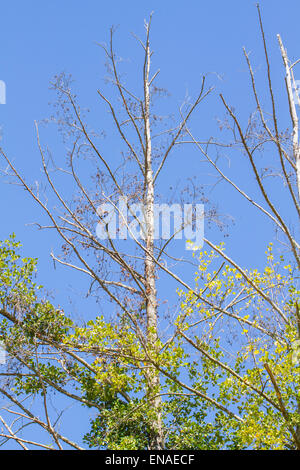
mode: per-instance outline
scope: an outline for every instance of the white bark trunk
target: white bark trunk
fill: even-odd
[[[295,94],[297,94],[297,99],[299,107],[300,105],[300,100],[298,95],[296,91],[296,85],[293,79],[293,74],[292,69],[289,64],[287,53],[283,45],[280,35],[277,35],[278,40],[284,65],[286,73],[286,84],[288,96],[293,129],[292,139],[293,143],[293,152],[295,161],[296,169],[296,174],[298,194],[298,199],[300,202],[300,159],[299,136],[299,122],[297,113],[296,108],[295,98]],[[293,90],[293,85],[294,87],[294,93]]]
[[[145,209],[146,233],[146,240],[145,240],[147,252],[145,259],[146,299],[147,335],[147,346],[150,351],[155,349],[157,337],[157,298],[155,274],[155,262],[153,261],[154,251],[154,186],[152,166],[151,132],[150,127],[150,88],[149,83],[150,61],[150,53],[148,36],[147,34],[146,55],[144,69],[144,102],[145,141]],[[161,411],[161,399],[159,396],[152,399],[151,395],[157,395],[159,392],[160,379],[158,371],[154,367],[149,370],[148,381],[148,394],[151,401],[150,404],[153,408],[155,415],[152,425],[152,432],[150,445],[151,449],[163,449],[163,437]]]

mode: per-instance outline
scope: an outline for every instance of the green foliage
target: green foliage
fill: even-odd
[[[200,381],[207,376],[211,385],[211,392],[218,402],[234,413],[238,414],[241,420],[223,415],[223,425],[227,435],[233,434],[240,448],[271,449],[295,448],[295,435],[299,437],[300,423],[299,405],[300,401],[300,362],[296,360],[300,330],[298,313],[299,296],[291,266],[285,263],[282,257],[275,262],[271,243],[267,251],[267,265],[262,273],[257,270],[243,271],[230,264],[222,265],[221,270],[210,269],[220,256],[213,250],[209,253],[200,253],[198,270],[193,291],[186,292],[178,291],[182,302],[182,314],[178,321],[179,328],[193,341],[194,352],[198,351],[197,374],[189,361],[188,368]],[[208,309],[206,300],[216,306]],[[193,327],[197,322],[202,325],[201,329]]]
[[[2,321],[0,325],[0,340],[4,341],[15,373],[9,383],[10,390],[16,397],[29,396],[36,397],[51,393],[60,393],[93,411],[90,430],[83,437],[84,443],[91,448],[126,449],[145,449],[149,447],[154,410],[153,402],[158,394],[162,397],[161,412],[164,424],[165,444],[166,449],[276,449],[295,448],[295,436],[300,428],[299,409],[300,371],[298,357],[299,334],[298,313],[299,295],[291,266],[281,258],[275,262],[271,244],[267,251],[267,263],[264,270],[242,270],[229,262],[219,264],[224,248],[200,253],[194,288],[188,291],[178,290],[181,308],[169,338],[159,339],[149,348],[138,330],[125,315],[121,315],[112,323],[99,316],[85,325],[76,326],[63,312],[41,297],[42,289],[34,281],[36,270],[36,259],[21,258],[18,252],[20,245],[13,236],[0,245],[0,294]],[[150,391],[147,386],[150,376],[156,370],[160,375],[160,383]]]

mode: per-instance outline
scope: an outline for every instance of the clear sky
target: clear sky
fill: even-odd
[[[209,79],[216,88],[215,93],[203,107],[193,125],[193,130],[199,137],[208,138],[218,129],[216,119],[225,115],[217,96],[221,91],[238,112],[244,122],[255,105],[249,93],[249,78],[242,50],[243,45],[250,52],[261,87],[265,86],[263,51],[258,26],[256,2],[248,0],[188,0],[184,2],[175,0],[120,1],[84,0],[9,0],[0,3],[0,79],[7,84],[7,103],[0,106],[1,145],[30,182],[40,179],[40,165],[35,136],[34,120],[41,120],[52,114],[48,104],[55,99],[48,85],[54,75],[64,71],[73,75],[80,102],[90,108],[94,127],[105,128],[109,138],[103,144],[107,153],[113,144],[108,140],[113,134],[110,117],[98,107],[97,88],[105,89],[104,55],[96,43],[108,41],[109,28],[113,25],[118,26],[115,45],[118,52],[124,59],[131,87],[141,86],[133,72],[140,54],[139,46],[131,33],[143,36],[143,21],[154,10],[152,30],[153,67],[162,69],[158,83],[169,90],[171,111],[175,112],[187,93],[195,97],[201,82],[201,74],[210,72]],[[42,220],[40,210],[18,186],[8,184],[5,178],[0,177],[1,222],[0,240],[14,231],[23,244],[25,256],[39,257],[39,279],[52,293],[57,302],[67,307],[70,297],[75,313],[80,314],[83,307],[81,280],[76,274],[67,273],[59,267],[55,272],[49,254],[51,249],[60,246],[54,233],[37,231],[30,223]],[[261,225],[253,226],[250,222],[253,213],[241,202],[236,202],[227,188],[218,186],[211,194],[220,211],[234,218],[228,229],[228,244],[231,254],[243,263],[258,262],[268,242],[274,235],[268,224],[261,218]],[[276,37],[277,32],[281,34],[291,59],[300,57],[300,31],[299,27],[300,5],[297,0],[261,0],[260,4],[273,68],[274,88],[280,90],[278,105],[284,103],[283,70]],[[205,185],[207,176],[192,151],[185,150],[183,166],[183,154],[177,151],[172,163],[161,175],[161,187],[177,182],[181,176],[198,175]],[[232,161],[231,170],[242,184],[247,184],[248,174],[243,163]],[[55,138],[46,141],[51,147],[56,159],[60,162],[60,147]],[[77,431],[69,414],[68,429],[75,436]],[[89,302],[88,306],[94,312],[96,307]],[[221,234],[215,241],[224,240]],[[2,161],[0,169],[6,168]]]

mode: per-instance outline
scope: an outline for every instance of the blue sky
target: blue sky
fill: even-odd
[[[117,144],[108,139],[114,135],[109,116],[99,106],[96,89],[105,89],[105,72],[103,51],[95,43],[108,41],[109,28],[113,25],[118,26],[115,43],[118,54],[124,58],[124,65],[132,89],[140,85],[134,72],[141,54],[139,47],[131,32],[143,37],[143,21],[154,10],[152,29],[153,69],[160,68],[159,84],[168,89],[170,109],[175,113],[187,93],[194,97],[199,89],[202,73],[209,73],[208,79],[216,88],[214,93],[203,106],[193,123],[193,131],[200,137],[206,138],[215,134],[217,127],[216,119],[225,115],[217,95],[222,92],[238,112],[244,123],[255,105],[249,91],[249,78],[242,50],[243,45],[250,51],[261,89],[265,86],[263,51],[259,33],[255,2],[247,0],[207,1],[197,0],[183,2],[175,0],[147,1],[56,0],[32,1],[11,0],[0,2],[0,80],[5,81],[7,89],[7,104],[0,105],[1,145],[29,181],[39,180],[41,174],[35,135],[34,120],[41,120],[52,114],[48,104],[55,98],[49,87],[49,83],[55,74],[62,72],[72,73],[80,102],[90,108],[93,125],[106,128],[107,138],[103,145],[106,151],[117,148]],[[54,233],[37,231],[30,223],[41,220],[41,211],[18,186],[7,184],[6,178],[0,178],[1,221],[0,240],[14,231],[23,244],[26,256],[39,257],[39,280],[52,292],[56,301],[69,308],[70,297],[74,314],[80,314],[83,307],[81,278],[76,274],[68,273],[61,269],[54,270],[49,253],[60,245]],[[221,212],[234,218],[235,223],[230,225],[227,243],[231,254],[242,263],[259,263],[267,242],[274,237],[272,229],[263,218],[255,218],[255,226],[251,222],[253,213],[247,205],[235,199],[230,190],[223,185],[210,193]],[[278,106],[285,104],[282,66],[276,36],[280,32],[291,59],[299,57],[300,32],[299,27],[300,6],[298,1],[263,0],[260,2],[273,70],[274,89],[279,92]],[[191,149],[176,152],[173,161],[161,175],[161,188],[177,181],[183,176],[196,175],[205,182],[208,177],[199,164],[197,155]],[[247,185],[248,177],[247,169],[243,162],[232,160],[230,170],[241,184]],[[48,142],[57,160],[61,161],[61,148],[55,135],[50,132]],[[223,236],[213,232],[216,242],[224,240]],[[286,107],[282,115],[282,123],[287,125]],[[96,307],[90,301],[87,305],[94,312]],[[69,429],[75,431],[69,416]]]
[[[116,48],[119,54],[127,60],[126,67],[130,71],[140,51],[130,32],[143,36],[143,20],[154,10],[152,31],[153,67],[161,69],[159,84],[167,88],[171,94],[170,104],[173,110],[178,107],[187,92],[195,96],[199,88],[201,74],[211,72],[211,82],[216,88],[215,96],[207,102],[210,115],[202,114],[198,124],[193,128],[198,135],[207,136],[215,131],[215,118],[222,117],[223,111],[217,98],[218,92],[223,92],[231,104],[245,117],[254,107],[253,99],[249,97],[249,79],[242,51],[243,46],[251,52],[258,74],[263,66],[263,52],[259,34],[255,1],[222,1],[157,2],[153,1],[137,2],[68,1],[60,2],[54,0],[42,2],[34,1],[19,1],[1,2],[0,56],[0,79],[5,81],[7,88],[7,105],[0,105],[0,121],[2,129],[2,145],[20,169],[32,179],[38,179],[40,170],[35,136],[34,121],[48,117],[51,111],[47,104],[55,98],[49,90],[49,83],[55,74],[62,72],[72,73],[81,102],[92,109],[97,101],[96,90],[104,86],[104,55],[95,42],[107,41],[110,26],[117,25]],[[282,85],[282,68],[275,34],[280,32],[291,57],[296,56],[300,33],[297,26],[299,6],[297,2],[261,1],[261,7],[271,56],[275,63],[273,77],[275,85]],[[2,218],[1,233],[2,238],[13,230],[22,234],[23,244],[40,257],[47,257],[44,244],[49,242],[48,235],[42,235],[24,224],[34,220],[37,213],[30,200],[14,187],[10,187],[1,181]],[[106,120],[103,127],[109,128],[111,121]],[[215,73],[219,74],[224,80],[215,79]],[[198,172],[197,162],[191,171]]]

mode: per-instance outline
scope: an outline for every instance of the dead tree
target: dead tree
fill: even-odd
[[[59,96],[63,117],[56,118],[67,136],[69,148],[67,178],[71,178],[76,196],[69,201],[54,180],[50,165],[52,158],[43,147],[40,138],[39,127],[36,123],[37,139],[46,180],[60,207],[59,213],[54,211],[50,203],[45,202],[39,192],[30,186],[3,151],[1,153],[8,165],[23,187],[48,215],[51,224],[46,227],[38,224],[39,228],[54,229],[63,240],[63,252],[61,256],[51,253],[53,261],[83,273],[91,278],[90,292],[100,297],[104,294],[115,304],[116,314],[126,317],[146,354],[155,354],[159,335],[157,289],[156,284],[159,271],[163,271],[177,282],[182,282],[169,266],[169,262],[179,262],[167,253],[175,234],[163,241],[155,239],[155,214],[154,205],[157,198],[156,189],[158,178],[175,146],[184,136],[187,123],[198,106],[210,92],[212,88],[206,89],[204,76],[199,94],[193,103],[184,103],[181,109],[182,120],[171,129],[161,131],[163,137],[168,136],[167,140],[154,148],[152,132],[155,125],[161,120],[154,112],[152,102],[155,94],[163,92],[153,84],[159,71],[151,75],[150,22],[145,23],[146,37],[144,42],[137,38],[144,52],[144,60],[142,68],[142,98],[135,92],[130,91],[120,77],[113,42],[114,32],[111,28],[109,46],[102,46],[106,56],[111,83],[118,94],[121,110],[98,89],[98,96],[107,107],[120,138],[121,145],[125,148],[121,161],[117,164],[104,155],[97,141],[98,135],[90,130],[65,77],[60,76],[53,85]],[[145,370],[147,385],[146,394],[154,409],[149,442],[149,449],[162,449],[164,445],[164,429],[161,416],[160,371],[151,363]],[[128,230],[132,238],[126,245],[119,245],[110,232],[105,217],[100,208],[108,205],[119,213],[120,225],[116,231]],[[87,167],[92,159],[95,164],[92,174],[93,188],[90,181],[84,181],[84,170],[80,173],[76,168],[76,163],[86,157]],[[136,223],[141,236],[136,235],[118,206],[118,198],[123,198],[125,209]],[[138,217],[132,211],[132,204],[142,204],[144,212]],[[96,221],[107,236],[100,240],[95,231]],[[43,427],[56,435],[48,423]],[[7,318],[13,321],[13,316],[3,310]],[[26,444],[19,440],[21,446]]]

